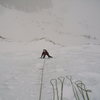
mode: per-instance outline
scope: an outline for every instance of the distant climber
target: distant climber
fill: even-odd
[[[40,58],[46,58],[44,57],[48,56],[48,58],[54,58],[51,56],[50,55],[46,49],[43,49],[43,51]]]

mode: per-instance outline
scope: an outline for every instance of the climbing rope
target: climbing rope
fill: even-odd
[[[63,100],[63,92],[64,82],[65,78],[61,76],[59,77],[58,78],[59,82],[60,80],[61,86],[61,95],[60,100]]]
[[[42,94],[43,82],[44,74],[45,62],[45,58],[44,60],[42,69],[41,76],[40,87],[39,100],[41,100]]]
[[[75,83],[79,91],[83,98],[83,100],[90,100],[88,93],[89,92],[90,92],[92,91],[88,89],[87,90],[85,85],[82,81],[78,80],[80,81],[76,81]]]
[[[71,83],[74,95],[75,99],[77,100],[81,100],[83,97],[83,100],[90,100],[89,97],[88,92],[91,92],[91,90],[87,89],[86,88],[85,84],[80,80],[79,80],[75,82],[72,81],[72,77],[70,76],[71,77],[66,76],[66,77]],[[81,94],[81,97],[78,95]],[[78,91],[79,91],[79,92],[78,93]]]
[[[80,100],[77,89],[76,88],[73,81],[72,80],[72,76],[66,76],[66,77],[70,82],[72,86],[72,91],[73,89],[74,96],[76,100]]]
[[[55,100],[57,94],[57,100],[59,100],[58,88],[57,83],[57,79],[51,79],[50,82],[52,86],[53,90],[53,100]]]
[[[63,100],[63,95],[64,83],[66,80],[64,79],[66,79],[70,82],[72,89],[75,99],[76,100],[90,100],[88,93],[92,91],[88,89],[87,89],[85,84],[80,80],[74,82],[72,79],[72,76],[68,76],[64,77],[61,76],[56,79],[51,79],[50,82],[52,86],[53,92],[53,100]],[[60,81],[60,85],[58,85],[59,83]]]
[[[77,100],[81,100],[82,97],[83,99],[84,100],[90,100],[88,93],[89,92],[91,92],[91,90],[87,89],[86,88],[85,84],[81,81],[79,80],[75,82],[73,82],[72,77],[73,76],[66,76],[66,79],[70,81],[74,95],[75,99]],[[59,77],[56,79],[51,79],[50,82],[52,86],[53,90],[53,100],[57,100],[55,99],[59,100],[63,100],[63,91],[64,85],[65,77],[59,76],[61,77]],[[42,100],[42,94],[43,86],[44,74],[45,64],[46,60],[44,59],[42,68],[41,71],[42,69],[41,74],[40,87],[39,100]],[[60,92],[61,91],[59,95],[58,79],[61,85],[60,90],[61,88]],[[81,93],[81,98],[80,96]]]
[[[53,90],[53,100],[56,100],[56,96],[57,96],[57,100],[63,100],[63,86],[64,86],[64,80],[65,80],[65,78],[61,76],[61,77],[58,77],[57,79],[51,79],[50,82],[51,83]],[[62,90],[58,91],[58,81],[57,80],[59,80],[61,84],[61,87],[60,88]],[[60,91],[61,91],[61,92]],[[59,93],[60,92],[60,93]]]

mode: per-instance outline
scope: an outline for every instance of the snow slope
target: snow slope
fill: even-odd
[[[42,96],[42,100],[53,100],[52,97],[53,96],[52,89],[50,82],[51,79],[56,79],[60,76],[72,75],[74,81],[81,80],[85,83],[87,88],[91,89],[93,91],[89,95],[91,100],[99,100],[100,98],[99,92],[100,88],[100,60],[99,62],[100,56],[100,33],[99,35],[100,29],[100,19],[99,21],[100,15],[100,1],[98,0],[58,0],[45,0],[36,2],[36,0],[32,1],[32,0],[27,1],[21,0],[0,0],[0,36],[6,39],[0,39],[0,100],[39,100],[40,85],[41,73],[43,65],[44,60],[39,58],[41,54],[43,48],[47,49],[53,57],[53,59],[46,59],[44,72],[44,76]],[[75,100],[73,92],[70,84],[67,80],[64,84],[64,91],[63,100]],[[58,85],[60,88],[60,83]]]
[[[0,50],[0,100],[23,100],[21,99],[28,100],[39,99],[40,83],[41,73],[41,69],[43,66],[43,61],[45,60],[39,59],[39,58],[41,54],[42,47],[40,47],[40,45],[42,43],[44,42],[38,43],[39,42],[29,44],[25,43],[23,43],[1,42],[0,45],[1,49]],[[43,88],[42,95],[42,100],[52,100],[52,87],[49,81],[53,78],[54,79],[60,76],[72,75],[73,79],[76,80],[81,80],[85,83],[87,88],[91,89],[93,91],[88,95],[90,96],[90,100],[99,100],[100,96],[99,94],[100,86],[100,72],[99,67],[100,63],[99,58],[100,60],[100,46],[98,45],[89,45],[75,46],[71,46],[65,47],[55,46],[49,43],[44,43],[45,46],[49,46],[48,50],[49,50],[51,55],[53,55],[54,59],[46,59],[44,74]],[[70,84],[69,86],[67,82],[64,83],[64,94],[63,96],[64,100],[75,100]]]
[[[20,2],[18,0],[15,6],[15,2],[11,0],[3,0],[0,4],[1,4],[0,9],[1,7],[0,18],[0,34],[10,39],[18,41],[30,41],[35,39],[38,38],[44,37],[55,42],[65,45],[79,44],[96,43],[98,44],[100,39],[99,28],[100,30],[100,19],[99,21],[100,15],[100,10],[99,12],[100,6],[99,7],[100,3],[98,0],[95,1],[93,0],[92,1],[88,0],[64,0],[51,0],[53,1],[47,0],[51,3],[45,2],[47,1],[45,0],[43,0],[44,8],[39,8],[41,3],[41,1],[38,5],[36,1],[36,5],[34,0],[33,4],[32,1],[33,0],[29,0],[28,2],[25,2],[28,4],[25,9],[28,9],[30,3],[38,6],[38,10],[34,10],[30,12],[27,12],[27,10],[18,9],[16,6],[21,3],[22,8],[24,8],[23,3],[22,5],[23,0]],[[52,5],[46,9],[44,9],[46,5]],[[6,9],[5,7],[4,5],[6,5]]]

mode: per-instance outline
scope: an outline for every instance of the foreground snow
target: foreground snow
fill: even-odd
[[[54,45],[52,45],[49,43],[44,43],[41,48],[40,46],[40,42],[28,43],[24,43],[6,42],[1,42],[0,45],[1,49],[0,50],[0,100],[38,100],[39,98],[40,84],[41,73],[41,69],[43,65],[44,60],[40,59],[39,58],[40,55],[42,51],[42,48],[48,48],[48,51],[49,49],[51,55],[53,55],[54,59],[44,59],[46,60],[44,74],[44,78],[42,96],[42,100],[52,100],[52,87],[50,83],[51,78],[52,79],[56,79],[60,76],[72,75],[74,81],[75,80],[81,80],[86,84],[87,88],[91,89],[93,91],[88,95],[90,96],[90,100],[99,100],[100,98],[99,92],[100,88],[100,60],[99,62],[100,56],[100,46],[98,45],[80,45],[74,46],[62,47]],[[64,83],[64,100],[75,100],[71,87],[68,83],[68,81]],[[43,42],[42,40],[41,43]]]

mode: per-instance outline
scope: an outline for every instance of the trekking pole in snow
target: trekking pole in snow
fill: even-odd
[[[41,78],[40,89],[39,100],[41,100],[42,94],[43,82],[44,74],[45,62],[45,58],[44,60],[42,69]]]

